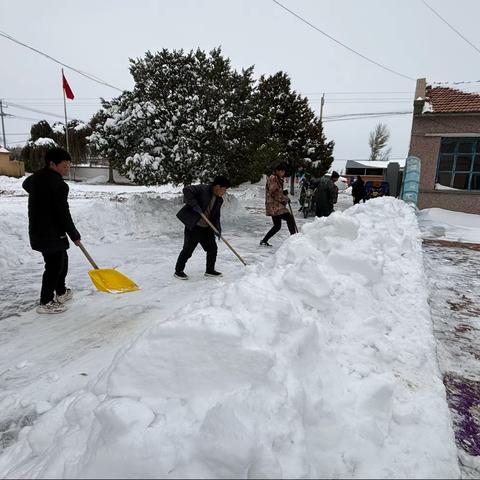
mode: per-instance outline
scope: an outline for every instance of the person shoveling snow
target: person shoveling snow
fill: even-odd
[[[66,288],[65,281],[68,270],[68,259],[67,250],[69,246],[67,234],[75,245],[79,245],[81,237],[71,217],[68,202],[69,187],[62,177],[68,173],[70,167],[71,157],[67,151],[60,148],[52,148],[45,154],[45,167],[27,178],[23,183],[23,187],[29,194],[28,208],[30,241],[32,249],[42,253],[45,263],[45,270],[43,275],[40,299],[40,304],[37,308],[37,313],[50,314],[62,313],[68,309],[65,303],[73,297],[72,289]]]

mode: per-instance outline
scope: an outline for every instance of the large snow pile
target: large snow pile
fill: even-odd
[[[187,304],[171,317],[163,319],[161,310],[152,311],[152,327],[118,353],[110,367],[89,387],[65,398],[20,433],[19,440],[0,457],[0,477],[232,478],[437,478],[458,477],[457,457],[443,385],[439,376],[423,269],[419,230],[413,211],[401,201],[383,197],[307,224],[263,264],[250,266],[239,281],[225,285],[220,281],[203,300]]]
[[[469,243],[480,243],[480,215],[471,214],[446,210],[438,208],[423,209],[418,213],[419,223],[421,229],[425,237],[435,239]]]
[[[110,243],[126,238],[143,239],[168,235],[182,230],[182,226],[175,215],[184,203],[180,187],[132,187],[105,185],[94,186],[70,183],[69,203],[72,216],[86,246],[102,243]],[[10,179],[6,177],[0,177],[0,194],[7,195],[2,203],[0,219],[0,241],[2,245],[0,252],[0,269],[10,268],[29,261],[35,256],[30,247],[28,235],[27,196],[21,187],[23,179]],[[239,203],[234,195],[226,195],[222,214],[225,225],[242,215],[246,215],[246,211]]]

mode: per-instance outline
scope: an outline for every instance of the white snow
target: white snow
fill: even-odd
[[[468,243],[480,243],[480,215],[458,212],[437,208],[432,208],[419,211],[418,215],[420,227],[423,233],[424,237],[429,238]]]
[[[329,218],[304,221],[300,234],[287,238],[278,249],[258,251],[258,239],[269,223],[261,211],[263,184],[233,189],[225,206],[224,235],[243,250],[251,249],[246,269],[222,246],[219,259],[227,276],[219,280],[195,280],[195,269],[204,262],[203,251],[189,262],[192,281],[165,283],[179,250],[181,227],[175,217],[182,199],[170,188],[142,193],[108,192],[106,186],[71,185],[71,210],[86,241],[111,258],[124,256],[120,268],[140,282],[142,292],[106,297],[83,283],[67,315],[54,319],[38,319],[29,311],[14,321],[25,337],[17,340],[12,319],[1,320],[10,340],[1,348],[0,363],[9,370],[6,394],[0,394],[0,413],[31,404],[38,419],[21,430],[17,440],[0,455],[0,478],[83,478],[87,477],[158,478],[346,478],[458,478],[457,454],[436,357],[422,259],[420,231],[413,210],[401,201],[386,196],[333,214]],[[100,339],[110,324],[115,324],[110,343],[89,351],[79,368],[105,368],[89,381],[65,380],[72,368],[47,362],[61,337],[80,335],[84,329],[97,329]],[[26,198],[11,194],[1,204],[0,241],[26,243]],[[20,254],[10,251],[16,262],[32,262],[32,256],[20,247]],[[24,342],[40,343],[42,349],[25,350]],[[29,378],[37,388],[20,384],[21,378]],[[48,373],[44,380],[34,378],[35,372]],[[273,239],[276,244],[286,236],[284,231]]]
[[[433,105],[430,101],[426,100],[425,101],[422,110],[422,114],[429,113],[433,113]]]
[[[436,183],[434,188],[436,189],[434,190],[448,190],[461,191],[461,189],[457,189],[452,187],[446,186],[439,183]]]
[[[55,122],[52,127],[52,130],[56,133],[60,134],[64,134],[65,132],[65,125],[59,122]]]
[[[48,147],[57,146],[56,142],[53,140],[54,139],[41,137],[36,140],[32,143],[36,146],[44,146]]]

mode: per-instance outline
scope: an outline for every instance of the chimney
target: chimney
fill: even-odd
[[[421,78],[416,80],[416,86],[414,102],[414,115],[421,114],[425,103],[426,95],[426,78]]]

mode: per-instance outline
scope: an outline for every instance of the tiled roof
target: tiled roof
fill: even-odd
[[[432,108],[431,113],[451,113],[480,112],[480,95],[475,93],[469,93],[446,87],[435,87],[427,86],[426,91],[426,101],[431,104]]]

